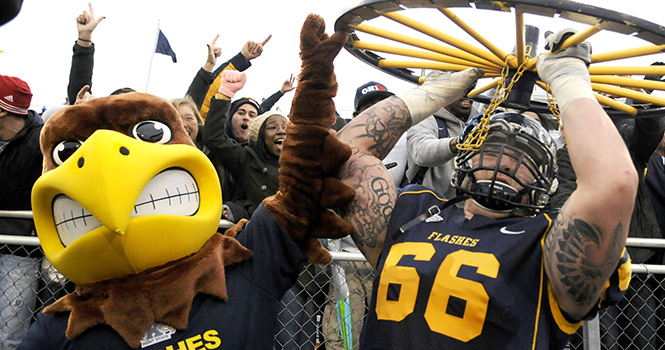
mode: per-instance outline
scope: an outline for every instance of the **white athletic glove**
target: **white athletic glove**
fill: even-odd
[[[463,97],[467,88],[478,79],[484,75],[484,70],[480,68],[469,68],[463,71],[457,72],[432,71],[428,74],[421,85],[404,93],[397,95],[406,105],[409,110],[412,120],[412,126],[433,114],[440,109]]]
[[[592,90],[588,70],[588,66],[591,60],[591,45],[585,41],[577,45],[571,46],[560,52],[554,53],[548,52],[539,55],[537,63],[537,69],[541,80],[550,85],[552,92],[556,99],[560,111],[563,112],[567,106],[574,101],[580,99],[587,98],[595,100]],[[565,40],[576,32],[574,29],[565,29],[555,34],[549,36],[546,41],[546,49],[550,49],[554,52],[562,45]]]

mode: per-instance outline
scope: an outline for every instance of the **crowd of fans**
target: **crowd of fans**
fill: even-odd
[[[216,45],[217,37],[209,44],[205,64],[197,71],[184,96],[171,97],[170,101],[181,117],[183,126],[196,146],[210,158],[219,176],[224,205],[221,219],[235,223],[242,219],[249,219],[263,199],[276,193],[279,187],[279,160],[289,114],[271,109],[277,101],[296,87],[294,75],[286,79],[280,89],[265,99],[237,95],[247,79],[242,72],[250,68],[252,60],[260,57],[270,37],[261,42],[248,41],[235,56],[221,64],[216,63],[222,52]],[[0,181],[5,185],[0,187],[0,210],[30,210],[30,191],[33,183],[41,173],[42,157],[39,147],[39,133],[45,120],[64,105],[45,111],[41,116],[29,109],[32,95],[28,84],[18,77],[0,75]],[[467,122],[479,112],[463,97],[435,113],[415,128],[409,130],[384,162],[391,172],[396,185],[404,186],[410,183],[425,184],[450,198],[456,192],[451,185],[453,158],[458,152],[456,146]],[[665,128],[663,117],[642,118],[617,125],[627,145],[641,180],[629,233],[630,237],[663,238],[665,233],[663,195]],[[4,281],[0,286],[0,339],[5,349],[14,348],[28,329],[31,314],[37,307],[35,294],[40,255],[5,245],[0,253],[0,274]],[[95,98],[92,91],[95,44],[91,36],[104,17],[95,17],[91,7],[77,17],[78,38],[74,44],[67,96],[71,104],[81,104]],[[558,150],[558,191],[551,193],[551,208],[559,208],[577,186],[565,145]],[[370,82],[357,89],[354,116],[379,101],[393,95],[380,83]],[[0,218],[0,233],[14,235],[35,235],[31,220]],[[665,264],[663,254],[657,250],[641,248],[629,251],[634,263]],[[363,310],[355,325],[361,325],[371,288],[366,280],[353,283],[353,288],[364,289],[354,306]],[[559,128],[552,124],[553,117],[532,113],[533,117],[552,131]],[[369,267],[354,263],[345,266],[348,273]],[[293,299],[310,281],[305,281],[291,293]],[[358,251],[349,239],[343,247],[345,251]],[[135,92],[130,88],[122,87],[111,95]],[[332,340],[338,330],[335,323],[328,332]],[[346,123],[338,116],[337,130]],[[329,348],[344,347],[331,341]],[[328,304],[327,318],[335,318],[331,314]],[[442,135],[441,124],[448,130]]]

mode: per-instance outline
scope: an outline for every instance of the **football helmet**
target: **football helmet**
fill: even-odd
[[[529,211],[538,211],[544,208],[555,189],[557,169],[555,154],[556,146],[548,132],[534,119],[515,112],[501,112],[490,117],[488,134],[478,150],[461,150],[455,159],[455,166],[452,182],[459,195],[468,194],[475,202],[486,209],[497,212],[506,212],[518,209]],[[507,183],[507,177],[512,179],[521,187],[520,191]],[[481,170],[484,176],[478,176]],[[465,137],[471,133],[465,133]]]

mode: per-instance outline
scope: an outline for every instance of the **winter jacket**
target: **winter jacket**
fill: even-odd
[[[467,122],[461,120],[444,108],[409,129],[407,133],[408,167],[406,176],[409,180],[413,178],[419,167],[429,167],[424,177],[422,185],[435,190],[450,199],[456,196],[456,191],[451,184],[454,165],[452,161],[456,154],[451,152],[449,144],[452,139],[461,134]],[[439,139],[439,126],[434,118],[444,119],[448,130],[448,137]],[[477,111],[473,107],[469,115],[476,115]]]
[[[39,143],[39,137],[43,124],[41,119],[34,111],[29,110],[25,125],[14,138],[10,140],[0,154],[0,183],[4,184],[0,188],[0,210],[31,210],[31,193],[33,185],[42,172],[42,165],[43,159]],[[0,234],[4,234],[28,236],[34,235],[34,225],[31,219],[16,219],[0,217]],[[0,251],[1,254],[9,254],[8,247],[4,245]],[[23,256],[27,255],[23,249],[20,249],[13,254]]]
[[[240,182],[247,198],[246,207],[250,216],[264,198],[275,194],[279,187],[279,165],[278,161],[267,163],[259,158],[253,146],[239,144],[224,131],[228,111],[230,107],[230,101],[213,98],[211,100],[209,114],[203,129],[203,139],[206,146],[210,151],[210,155],[213,162],[218,162]]]

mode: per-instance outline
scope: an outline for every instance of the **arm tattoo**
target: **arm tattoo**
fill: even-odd
[[[388,172],[380,161],[390,152],[398,140],[411,124],[410,114],[403,101],[396,97],[390,97],[383,100],[364,111],[349,124],[341,130],[338,136],[342,141],[351,146],[352,155],[341,170],[339,174],[339,179],[356,191],[355,199],[347,206],[341,210],[342,217],[353,226],[353,238],[359,248],[369,260],[375,260],[382,249],[388,225],[397,196],[397,192]],[[376,260],[369,262],[375,264]]]
[[[560,280],[567,294],[577,303],[583,305],[590,305],[596,302],[597,298],[607,279],[616,268],[623,250],[622,238],[623,225],[620,221],[609,237],[599,229],[580,219],[565,220],[563,215],[558,215],[555,225],[561,230],[561,235],[551,235],[546,239],[545,246],[546,253],[555,261],[556,276],[550,276]],[[612,240],[606,243],[602,241],[608,239]]]
[[[411,123],[409,114],[405,107],[401,108],[396,103],[384,103],[379,106],[374,106],[366,111],[367,117],[364,124],[364,135],[359,135],[359,137],[369,137],[374,141],[374,145],[367,150],[374,152],[379,159],[383,159],[392,149],[402,134],[410,127]]]
[[[354,240],[361,250],[375,248],[387,230],[387,225],[395,205],[396,191],[391,185],[392,181],[379,162],[370,163],[363,161],[363,157],[375,157],[369,154],[357,154],[346,164],[345,176],[341,179],[356,191],[356,195],[352,203],[342,209],[342,214],[345,218],[354,228]]]

